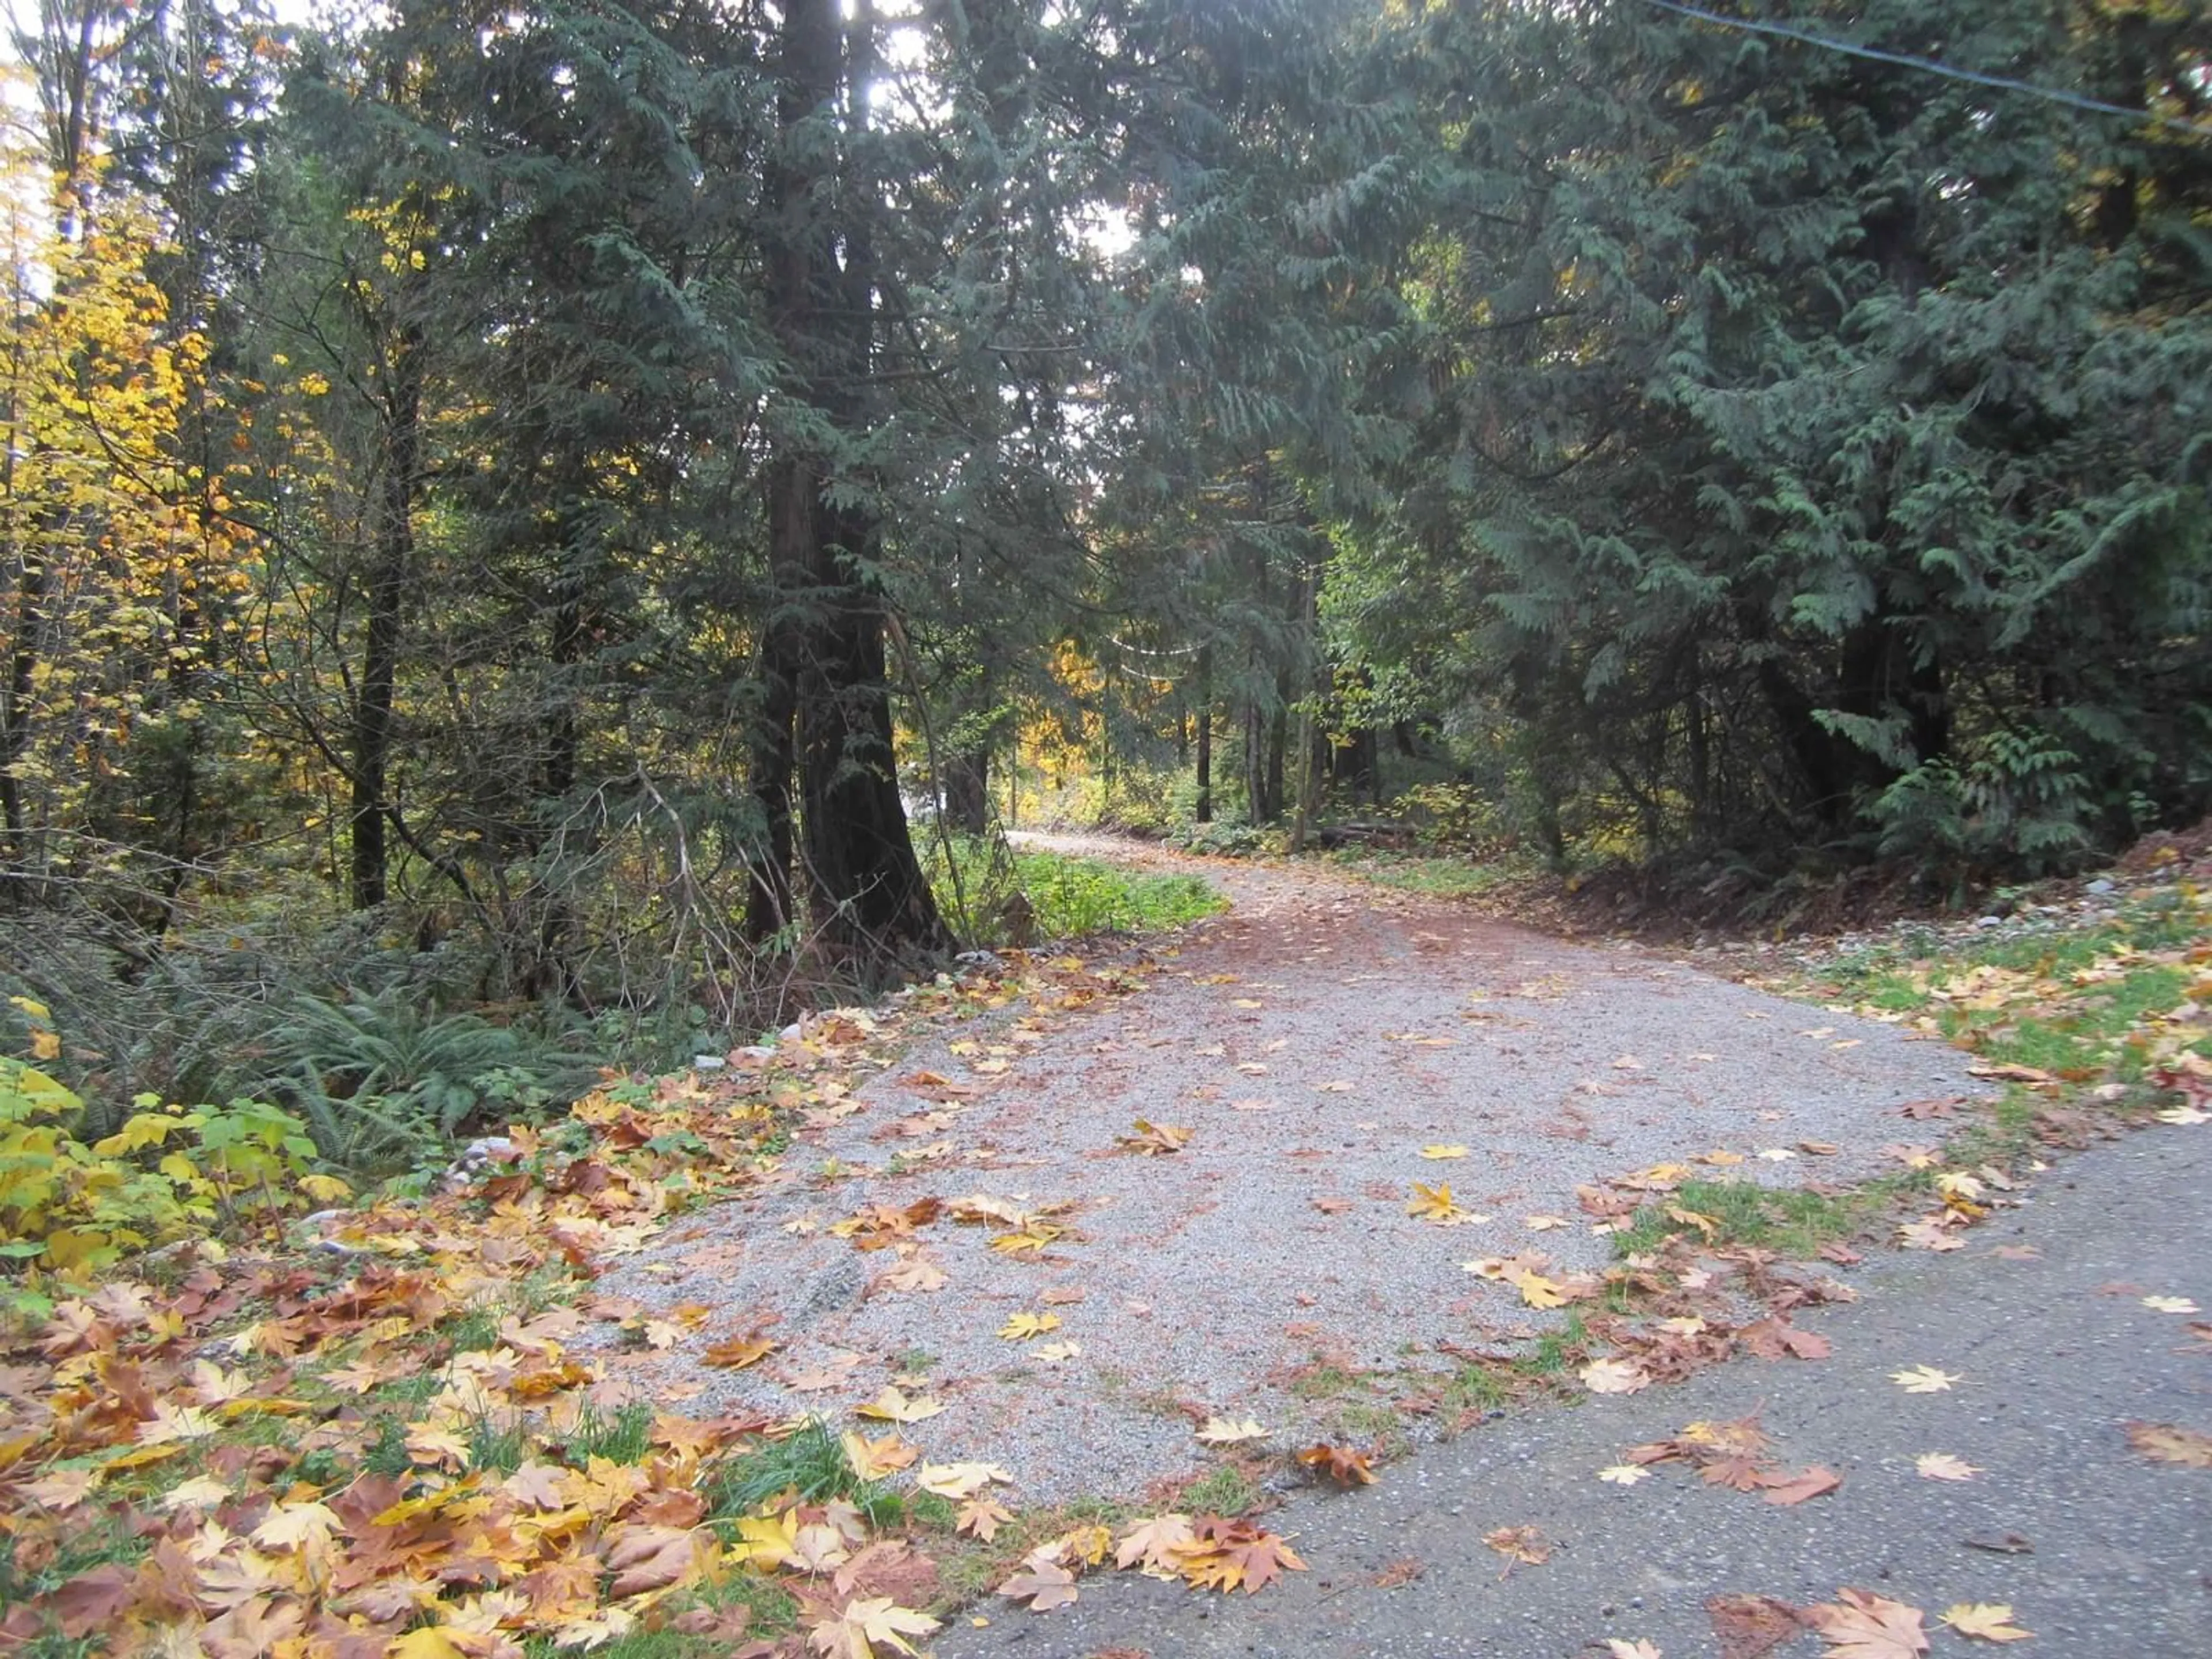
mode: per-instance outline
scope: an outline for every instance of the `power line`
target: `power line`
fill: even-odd
[[[2121,116],[2203,137],[2212,137],[2212,125],[2108,102],[2069,91],[1961,68],[1921,56],[1890,52],[1816,33],[1788,24],[1727,16],[1670,0],[1645,0],[1657,9],[1722,27],[1772,36],[1873,61],[1917,70],[1949,78],[2006,91],[2020,93],[2089,112]]]

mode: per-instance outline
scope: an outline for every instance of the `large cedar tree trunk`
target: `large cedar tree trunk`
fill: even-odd
[[[769,475],[768,511],[773,589],[763,659],[763,730],[753,744],[753,792],[766,813],[769,861],[792,844],[788,805],[793,763],[799,777],[798,856],[813,930],[827,954],[870,974],[915,952],[942,951],[952,943],[915,854],[894,769],[883,607],[863,568],[877,528],[854,510],[833,511],[823,499],[830,460],[788,434]],[[792,140],[769,182],[774,234],[763,251],[769,316],[797,381],[793,389],[842,426],[863,422],[874,333],[874,276],[864,214],[854,206],[864,182],[829,183],[835,166],[818,142]],[[787,0],[782,25],[780,118],[784,131],[836,114],[849,64],[837,0]],[[788,878],[779,866],[757,872],[748,931],[771,931],[787,916]],[[848,73],[864,85],[872,60],[873,16],[866,5],[857,9]],[[847,98],[842,116],[859,119],[860,100]]]

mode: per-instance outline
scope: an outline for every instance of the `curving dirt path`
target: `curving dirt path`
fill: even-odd
[[[932,1461],[986,1460],[1012,1475],[1010,1504],[1127,1496],[1207,1462],[1192,1431],[1211,1413],[1258,1418],[1277,1444],[1430,1431],[1455,1349],[1510,1352],[1565,1316],[1531,1311],[1512,1287],[1467,1272],[1468,1261],[1540,1250],[1556,1276],[1605,1266],[1614,1252],[1604,1223],[1578,1206],[1577,1187],[1692,1157],[1766,1183],[1855,1180],[1885,1167],[1881,1147],[1911,1137],[1894,1109],[1907,1100],[1972,1092],[1963,1055],[1892,1027],[1784,1001],[1635,949],[1570,945],[1421,899],[1300,870],[1185,859],[1153,850],[1142,861],[1205,872],[1234,905],[1160,952],[1133,992],[1114,963],[1095,963],[1097,994],[1056,1009],[1016,1009],[912,1051],[802,1132],[782,1183],[675,1233],[603,1280],[602,1292],[658,1304],[710,1304],[717,1335],[757,1318],[781,1349],[748,1370],[708,1370],[684,1347],[653,1358],[631,1381],[690,1410],[815,1411],[840,1419],[893,1382],[945,1408],[902,1430]],[[866,1251],[831,1228],[878,1207],[979,1195],[1061,1230],[1024,1255],[991,1248],[1008,1231],[924,1217],[909,1232],[879,1210],[890,1248]],[[1412,1184],[1445,1182],[1471,1219],[1443,1226],[1407,1214]],[[1148,1156],[1117,1146],[1138,1119],[1191,1131],[1182,1150]],[[1025,1341],[999,1334],[1016,1313],[1055,1316],[1058,1327]]]

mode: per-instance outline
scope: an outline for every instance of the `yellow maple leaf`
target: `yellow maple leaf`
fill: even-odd
[[[928,1635],[941,1627],[938,1620],[897,1605],[888,1598],[854,1598],[833,1618],[817,1623],[809,1631],[808,1645],[824,1659],[877,1659],[878,1654],[913,1655],[917,1651],[907,1638]]]
[[[1527,1306],[1537,1309],[1551,1309],[1565,1305],[1569,1299],[1561,1285],[1540,1273],[1529,1272],[1515,1275],[1512,1280]]]
[[[1899,1370],[1891,1374],[1891,1378],[1908,1393],[1923,1394],[1948,1391],[1963,1377],[1925,1364]]]
[[[1061,1322],[1057,1316],[1049,1312],[1041,1313],[1019,1312],[1012,1315],[997,1333],[1000,1337],[1009,1341],[1026,1340],[1059,1328]]]
[[[337,1515],[323,1504],[311,1501],[278,1505],[272,1509],[251,1534],[252,1540],[264,1549],[281,1550],[325,1545],[342,1523]]]
[[[919,1449],[893,1433],[872,1440],[849,1430],[841,1438],[848,1462],[857,1477],[864,1480],[878,1480],[913,1463],[919,1455]]]
[[[966,1499],[992,1483],[1012,1484],[1013,1476],[1001,1466],[980,1462],[957,1462],[947,1464],[925,1464],[917,1473],[915,1482],[920,1489],[952,1500]]]
[[[2008,1604],[1957,1603],[1941,1614],[1938,1621],[1964,1636],[1999,1643],[2028,1639],[2033,1633],[2013,1623],[2013,1607]]]
[[[1407,1206],[1407,1214],[1438,1224],[1453,1225],[1468,1219],[1468,1212],[1455,1204],[1449,1184],[1441,1182],[1433,1185],[1417,1182],[1413,1183]]]
[[[393,1639],[385,1650],[386,1659],[469,1659],[472,1649],[461,1646],[441,1627],[422,1626]]]
[[[1048,1224],[1032,1222],[1020,1231],[1001,1234],[990,1240],[989,1248],[994,1252],[1009,1255],[1039,1255],[1063,1234],[1064,1230]]]
[[[967,1532],[988,1543],[993,1540],[998,1528],[1013,1519],[1012,1513],[988,1497],[978,1495],[963,1503],[957,1513],[956,1530]]]
[[[887,1385],[874,1400],[856,1408],[856,1414],[864,1418],[903,1424],[917,1422],[940,1413],[946,1409],[943,1402],[926,1396],[908,1397],[895,1386]]]
[[[727,1548],[726,1558],[733,1562],[749,1562],[771,1568],[792,1563],[796,1558],[798,1524],[794,1513],[787,1510],[771,1516],[741,1517],[738,1522],[739,1541]]]

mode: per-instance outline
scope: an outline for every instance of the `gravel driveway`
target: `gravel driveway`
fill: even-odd
[[[1093,1495],[1131,1498],[1206,1461],[1192,1431],[1211,1413],[1257,1418],[1279,1445],[1358,1426],[1348,1407],[1451,1370],[1450,1346],[1524,1343],[1556,1319],[1462,1267],[1472,1259],[1542,1250],[1563,1271],[1604,1265],[1613,1242],[1577,1201],[1577,1185],[1692,1157],[1765,1182],[1851,1182],[1884,1167],[1879,1148],[1908,1136],[1894,1109],[1910,1099],[1972,1092],[1964,1055],[1893,1027],[1784,1001],[1638,950],[1570,945],[1431,902],[1313,872],[1148,854],[1157,864],[1204,870],[1233,906],[1158,952],[1133,992],[1109,985],[1073,1007],[1016,1008],[908,1053],[799,1133],[781,1183],[683,1227],[604,1279],[602,1294],[716,1310],[697,1340],[631,1364],[630,1382],[688,1410],[816,1411],[839,1420],[891,1382],[945,1409],[902,1429],[932,1461],[986,1460],[1010,1472],[1017,1505]],[[759,1323],[779,1351],[744,1371],[700,1365],[705,1343]],[[1445,1182],[1469,1219],[1443,1226],[1407,1213],[1413,1184]],[[1190,1133],[1180,1150],[1148,1154],[1118,1145],[1139,1121]],[[1018,1313],[1059,1322],[1027,1340],[1000,1334]],[[1005,1252],[1007,1213],[1030,1219],[1028,1254]],[[981,1197],[996,1227],[961,1224],[955,1200]],[[857,1237],[830,1231],[869,1216]]]

